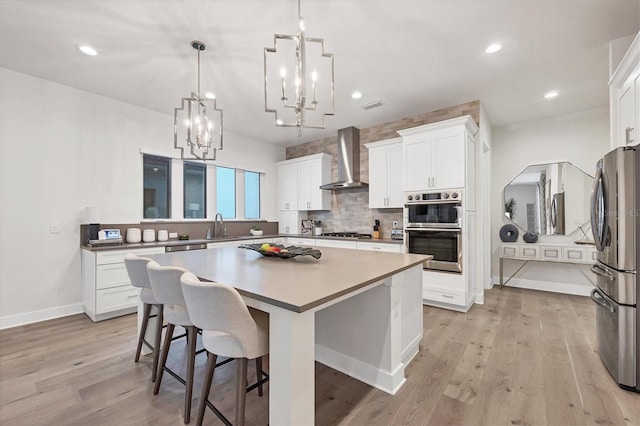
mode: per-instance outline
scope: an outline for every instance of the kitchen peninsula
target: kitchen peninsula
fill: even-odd
[[[318,260],[306,256],[293,259],[266,258],[256,252],[232,247],[224,247],[215,249],[187,252],[157,254],[149,256],[161,264],[184,267],[202,279],[230,284],[240,292],[248,305],[270,313],[270,381],[269,424],[314,424],[314,359],[391,394],[395,393],[405,382],[404,368],[417,353],[422,335],[422,264],[430,256],[322,248],[322,257]]]

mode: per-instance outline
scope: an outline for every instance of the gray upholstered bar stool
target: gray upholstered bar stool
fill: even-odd
[[[184,423],[189,423],[192,399],[193,382],[196,351],[196,344],[198,331],[192,322],[186,307],[180,282],[180,278],[187,270],[177,267],[163,267],[153,260],[146,265],[152,289],[157,300],[164,305],[164,317],[167,322],[167,328],[158,367],[158,374],[153,393],[158,394],[162,380],[164,370],[185,386]],[[171,344],[175,326],[180,326],[186,329],[188,346],[187,361],[187,374],[186,381],[166,366],[167,357]]]
[[[188,272],[181,276],[182,287],[190,318],[202,331],[202,342],[207,352],[208,357],[204,382],[198,412],[197,425],[202,425],[206,405],[210,407],[225,424],[231,424],[208,399],[209,393],[216,364],[217,355],[236,359],[237,370],[236,379],[236,392],[235,425],[240,426],[244,425],[246,393],[257,387],[262,397],[262,384],[268,379],[268,375],[262,371],[262,356],[268,353],[269,343],[269,317],[267,313],[248,308],[237,290],[226,284],[211,282],[202,282],[194,275]],[[258,382],[246,389],[248,359],[255,359]]]
[[[140,298],[144,307],[143,318],[135,356],[135,362],[139,361],[143,343],[153,351],[152,382],[156,382],[157,369],[160,350],[160,346],[163,323],[163,305],[156,300],[153,294],[149,280],[147,270],[147,265],[152,259],[138,256],[134,254],[127,254],[124,259],[128,274],[132,285],[141,289]],[[157,317],[157,322],[154,341],[153,345],[146,341],[144,337],[145,336],[149,319]],[[159,314],[151,315],[151,311],[154,306],[157,308]]]

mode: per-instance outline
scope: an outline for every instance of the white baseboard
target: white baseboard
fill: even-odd
[[[516,278],[512,278],[504,287],[513,287],[537,290],[559,293],[583,296],[589,296],[593,286],[589,285],[585,285],[568,283],[551,282]],[[499,277],[494,276],[494,286],[499,288]]]
[[[342,372],[352,377],[392,395],[394,395],[405,382],[404,371],[405,364],[401,363],[393,372],[387,372],[373,366],[347,356],[320,345],[315,344],[315,355],[316,361]]]
[[[484,304],[484,292],[482,293],[476,293],[475,299],[474,303],[480,304]]]
[[[410,344],[408,344],[401,354],[401,359],[404,365],[408,365],[413,358],[418,354],[420,341],[421,341],[424,333],[420,333]]]
[[[42,310],[29,312],[25,313],[0,317],[0,329],[5,329],[14,327],[33,323],[57,318],[76,314],[85,312],[84,311],[82,303],[75,304],[67,305]]]

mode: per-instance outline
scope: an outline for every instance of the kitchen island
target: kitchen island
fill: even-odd
[[[422,335],[422,264],[430,256],[359,251],[323,247],[320,260],[307,256],[285,259],[265,257],[256,252],[233,247],[196,251],[149,255],[161,265],[179,266],[188,269],[203,280],[226,283],[236,288],[249,306],[270,313],[270,377],[269,424],[309,425],[314,423],[314,359],[393,395],[405,383],[404,368],[417,353]]]

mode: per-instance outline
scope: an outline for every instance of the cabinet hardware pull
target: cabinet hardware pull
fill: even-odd
[[[442,294],[442,297],[453,299],[453,296],[448,295],[444,294]]]
[[[137,294],[135,295],[131,295],[127,297],[128,299],[135,298],[138,296]]]
[[[631,127],[627,127],[625,130],[625,138],[626,144],[628,144],[634,142],[634,139],[631,139],[631,132],[635,131],[633,130],[635,129]]]

